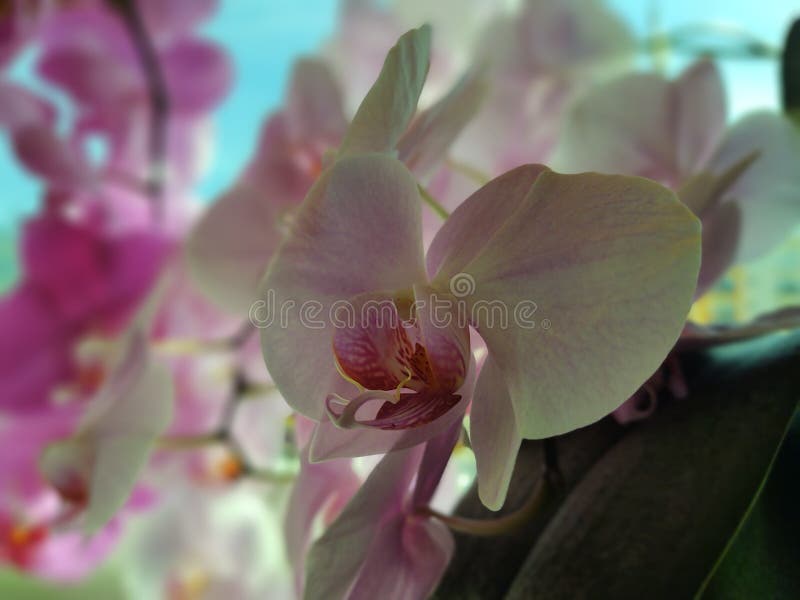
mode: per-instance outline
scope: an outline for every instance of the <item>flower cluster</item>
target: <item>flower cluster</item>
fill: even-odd
[[[300,58],[293,66],[282,106],[264,120],[253,156],[232,184],[205,210],[197,210],[193,195],[209,140],[208,117],[234,83],[226,52],[196,32],[217,7],[215,0],[80,0],[60,3],[19,1],[0,10],[0,121],[18,163],[42,184],[41,204],[19,233],[20,276],[0,300],[0,440],[8,450],[0,459],[0,562],[48,579],[77,580],[96,568],[124,536],[132,514],[151,514],[151,523],[131,537],[139,560],[131,578],[158,597],[301,595],[307,598],[425,598],[435,590],[455,550],[451,529],[482,534],[502,531],[514,519],[470,523],[439,511],[437,498],[452,506],[456,489],[448,479],[454,456],[467,447],[474,456],[478,496],[491,511],[503,508],[522,440],[551,439],[612,415],[622,424],[652,415],[659,394],[688,395],[680,361],[684,349],[752,337],[797,325],[798,311],[786,309],[737,328],[705,327],[686,321],[692,304],[737,261],[748,260],[779,243],[800,218],[800,132],[790,118],[764,110],[727,124],[723,81],[710,58],[692,64],[676,78],[629,71],[636,45],[624,23],[597,0],[526,1],[514,10],[482,3],[345,1],[339,30],[320,56]],[[21,53],[35,51],[35,75],[68,100],[57,104],[10,77],[9,67]],[[243,521],[220,527],[219,505],[235,503]],[[257,534],[281,528],[283,550],[264,548]],[[257,321],[254,310],[267,301],[279,318]],[[522,306],[537,319],[508,321]],[[293,573],[278,573],[287,559]]]

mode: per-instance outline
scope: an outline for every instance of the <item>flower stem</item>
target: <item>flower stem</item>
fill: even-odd
[[[511,513],[494,519],[474,519],[445,515],[429,507],[423,507],[417,511],[420,514],[438,519],[452,530],[461,533],[477,536],[493,536],[511,533],[537,515],[545,503],[550,491],[550,484],[546,474],[538,480],[530,496],[523,506]]]
[[[454,171],[458,172],[479,185],[482,186],[489,182],[491,178],[479,169],[473,166],[458,160],[451,158],[446,158],[446,165]]]
[[[226,435],[222,432],[212,432],[208,433],[192,435],[171,435],[160,438],[158,444],[161,449],[168,450],[190,450],[223,444],[226,442]]]
[[[448,218],[450,214],[448,210],[441,205],[423,186],[418,184],[418,190],[423,200],[438,216],[444,220]]]

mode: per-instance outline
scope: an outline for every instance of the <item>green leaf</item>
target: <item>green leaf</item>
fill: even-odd
[[[705,355],[695,355],[686,368],[691,392],[687,399],[663,402],[655,416],[618,434],[606,420],[558,439],[567,492],[562,501],[546,508],[520,535],[480,541],[458,538],[456,555],[437,597],[539,599],[599,597],[620,598],[691,598],[701,588],[751,507],[796,408],[800,376],[795,360],[800,349],[800,333],[729,346]],[[524,446],[517,463],[517,489],[512,485],[509,508],[520,502],[520,487],[530,487],[542,471],[542,451]],[[475,498],[467,499],[460,512]]]
[[[74,584],[54,583],[44,582],[11,570],[0,571],[0,598],[12,600],[123,600],[129,597],[124,590],[119,570],[110,568],[103,568],[82,582]]]
[[[777,457],[771,473],[755,505],[716,569],[702,597],[705,600],[749,600],[753,598],[800,598],[800,512],[800,480],[798,474],[800,467],[800,418],[795,417],[792,428]]]
[[[792,24],[786,39],[786,43],[783,51],[781,65],[781,73],[783,108],[788,113],[797,115],[800,110],[800,19],[796,19]]]

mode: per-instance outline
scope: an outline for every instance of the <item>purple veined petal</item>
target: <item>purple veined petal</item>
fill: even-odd
[[[341,89],[328,65],[318,59],[305,58],[297,61],[294,65],[286,102],[285,114],[290,139],[311,142],[318,140],[332,141],[334,147],[339,143],[347,128],[347,120],[345,116]]]
[[[677,115],[673,114],[672,84],[662,77],[652,74],[632,74],[594,88],[577,101],[567,115],[562,134],[550,164],[558,170],[573,173],[592,171],[614,174],[618,173],[643,176],[671,185],[682,179],[676,157],[675,140]]]
[[[466,296],[473,324],[486,342],[491,357],[503,375],[513,406],[518,430],[523,438],[543,438],[564,433],[598,420],[621,404],[655,371],[674,344],[684,324],[696,285],[700,259],[700,223],[672,192],[661,186],[640,178],[592,174],[560,175],[548,171],[541,173],[517,210],[468,263],[452,259],[461,272],[440,269],[431,285],[438,289],[449,289],[452,277],[469,275],[474,285]],[[505,319],[474,307],[500,303]],[[474,203],[465,202],[455,212],[475,210]],[[447,221],[440,234],[456,238]],[[452,224],[471,222],[461,216]]]
[[[36,125],[53,126],[55,121],[55,108],[46,100],[40,97],[23,87],[10,82],[2,81],[0,85],[0,127],[12,132],[30,125]]]
[[[360,105],[350,125],[340,148],[340,156],[344,156],[375,152],[392,152],[414,116],[429,66],[431,29],[427,24],[403,35],[389,52],[377,80]]]
[[[112,369],[112,374],[83,417],[73,437],[50,446],[43,457],[42,469],[61,492],[69,496],[82,491],[72,487],[77,486],[86,494],[87,504],[82,526],[87,533],[94,533],[106,524],[125,503],[134,488],[138,474],[143,467],[157,438],[165,432],[171,420],[173,394],[171,375],[164,365],[154,362],[147,352],[147,339],[139,332],[133,332],[119,361]],[[82,480],[74,481],[72,474]]]
[[[14,150],[20,162],[33,174],[46,180],[47,184],[52,187],[64,189],[71,189],[88,183],[91,178],[91,170],[81,153],[62,139],[58,137],[53,129],[46,125],[32,125],[18,129],[13,135]]]
[[[758,153],[754,163],[730,186],[723,201],[732,200],[738,203],[742,212],[742,225],[741,240],[737,253],[737,260],[747,260],[757,257],[784,239],[800,219],[800,193],[800,172],[796,167],[800,152],[800,129],[786,116],[764,111],[746,115],[729,129],[720,147],[706,169],[713,173],[725,172],[751,154]]]
[[[453,273],[460,273],[466,264],[478,255],[493,236],[517,209],[541,173],[549,169],[541,165],[523,165],[492,180],[463,202],[464,208],[454,211],[434,238],[426,255],[426,261],[429,277],[434,278],[442,270]],[[480,231],[481,235],[473,235],[473,231]]]
[[[232,68],[229,58],[218,45],[197,38],[187,37],[178,40],[162,51],[160,58],[170,100],[170,109],[193,116],[201,115],[211,110],[223,99],[230,89],[233,78]]]
[[[308,447],[302,453],[300,474],[295,483],[288,504],[288,508],[284,522],[283,532],[289,561],[295,572],[296,589],[300,592],[305,570],[305,560],[311,540],[312,528],[316,519],[325,509],[333,504],[344,505],[358,490],[360,481],[352,469],[349,460],[332,461],[321,464],[312,464],[308,462]]]
[[[475,69],[466,73],[451,89],[447,94],[432,106],[417,115],[397,144],[398,156],[421,180],[427,178],[445,157],[448,150],[479,109],[486,95],[488,85],[485,70]]]
[[[265,362],[274,381],[289,404],[306,416],[319,420],[324,414],[326,396],[341,377],[336,370],[331,344],[334,330],[333,313],[340,304],[361,293],[385,290],[409,290],[414,283],[425,280],[421,242],[420,201],[415,180],[400,162],[383,155],[367,155],[339,160],[316,182],[293,221],[290,234],[278,250],[261,285],[260,299],[264,310],[257,314]]]
[[[479,496],[483,504],[492,510],[498,510],[503,506],[522,439],[516,426],[513,408],[503,375],[491,357],[486,360],[479,375],[470,415],[470,441],[476,460]]]
[[[439,436],[456,424],[460,426],[467,408],[472,398],[476,374],[474,359],[470,364],[464,384],[455,392],[460,398],[458,403],[434,420],[411,428],[393,430],[389,429],[369,428],[340,429],[326,417],[316,425],[310,449],[310,459],[313,463],[339,458],[367,456],[402,450],[421,444]],[[348,394],[353,395],[352,386],[340,379],[331,390],[344,396]]]
[[[407,492],[421,460],[422,448],[387,454],[375,468],[344,510],[312,547],[307,558],[304,598],[349,598],[348,594],[373,548],[374,540],[379,539],[382,527],[392,521],[397,531],[401,533],[402,517]]]
[[[719,145],[725,132],[727,107],[724,86],[718,69],[711,60],[703,59],[695,63],[684,71],[672,84],[674,106],[673,110],[677,115],[677,162],[679,171],[686,174],[696,172],[707,163]]]

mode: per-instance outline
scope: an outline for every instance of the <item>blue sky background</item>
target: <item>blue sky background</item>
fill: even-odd
[[[336,25],[337,5],[336,0],[306,0],[291,2],[283,0],[222,0],[220,12],[204,27],[205,33],[221,42],[230,53],[236,70],[236,82],[231,94],[214,115],[215,147],[211,164],[198,189],[199,198],[209,201],[232,181],[252,151],[259,126],[265,114],[279,104],[292,61],[298,55],[314,52],[331,33]],[[752,33],[775,45],[780,44],[792,16],[800,13],[797,0],[770,0],[759,2],[743,0],[606,0],[620,12],[639,36],[649,33],[653,6],[657,7],[661,27],[667,31],[683,24],[714,20],[745,27]],[[7,139],[0,140],[0,181],[4,192],[0,204],[0,286],[13,276],[13,233],[21,218],[36,209],[40,190],[37,184],[20,171],[10,156]],[[722,66],[731,92],[732,113],[737,114],[755,107],[777,105],[777,63],[773,61],[730,61]],[[27,60],[13,71],[16,78],[27,79]]]

